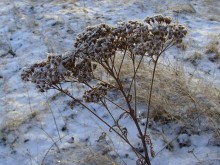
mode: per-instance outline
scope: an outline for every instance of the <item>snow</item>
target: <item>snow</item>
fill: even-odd
[[[184,42],[187,44],[188,49],[184,52],[174,49],[169,50],[166,54],[166,59],[173,60],[177,58],[184,59],[195,52],[201,53],[203,57],[196,68],[190,62],[186,62],[186,70],[190,73],[195,73],[198,78],[210,82],[218,88],[220,87],[220,65],[216,62],[210,62],[205,52],[207,44],[213,39],[209,36],[215,36],[219,42],[220,30],[220,21],[218,17],[220,14],[220,1],[216,0],[211,1],[189,0],[179,1],[165,0],[147,0],[143,1],[133,0],[39,0],[35,1],[27,0],[21,0],[17,1],[9,0],[0,0],[0,7],[0,117],[0,165],[39,165],[44,162],[47,165],[69,165],[94,164],[94,159],[98,162],[103,161],[107,164],[116,160],[118,164],[135,164],[136,158],[130,147],[121,139],[113,133],[107,131],[107,127],[98,121],[82,107],[77,104],[72,111],[68,106],[68,98],[62,95],[56,95],[57,92],[51,91],[45,94],[38,93],[33,84],[24,84],[21,80],[20,76],[21,70],[24,67],[46,58],[48,53],[54,53],[58,54],[72,51],[75,36],[87,26],[103,23],[107,23],[113,25],[118,22],[136,19],[140,20],[148,16],[160,13],[171,16],[177,21],[187,26],[189,30],[189,34]],[[169,127],[154,123],[156,125],[150,130],[150,134],[156,155],[152,160],[152,165],[192,165],[201,164],[220,165],[220,147],[215,145],[211,145],[210,139],[212,142],[213,136],[209,131],[198,134],[181,133],[177,133],[178,126]],[[134,127],[127,118],[123,123],[127,123],[129,132],[133,142],[138,146],[138,141]],[[171,150],[166,149],[166,144],[161,134],[163,127],[166,133],[167,142],[171,142],[173,146]],[[88,104],[94,109],[103,117],[108,117],[97,104]],[[72,87],[72,91],[76,96],[83,95],[79,87]],[[108,135],[103,142],[96,142],[103,131]],[[111,156],[106,158],[103,154],[104,152]],[[178,57],[174,58],[177,53],[184,57]],[[180,10],[178,14],[172,11]],[[112,105],[113,110],[118,108]],[[15,54],[11,53],[11,49]],[[53,145],[55,141],[57,145]]]

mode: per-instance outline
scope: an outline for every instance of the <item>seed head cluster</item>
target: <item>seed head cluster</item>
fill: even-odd
[[[113,88],[113,86],[109,84],[101,82],[102,83],[98,83],[96,86],[89,90],[85,91],[83,98],[84,98],[86,102],[91,102],[98,103],[106,94],[107,96],[107,92],[108,90]]]
[[[66,71],[67,71],[62,64],[62,56],[53,56],[49,55],[47,61],[42,61],[44,62],[37,63],[28,68],[23,69],[23,71],[21,75],[21,78],[25,81],[30,81],[33,83],[35,83],[40,92],[44,92],[49,89],[54,85],[58,84],[59,83],[65,79]]]
[[[173,23],[170,17],[159,15],[151,17],[147,17],[143,22],[135,21],[123,22],[115,26],[110,26],[106,24],[96,25],[98,26],[89,27],[82,33],[77,36],[74,46],[74,50],[71,55],[65,56],[57,55],[59,56],[48,56],[47,60],[33,65],[28,68],[23,70],[21,76],[24,81],[30,81],[35,84],[39,91],[44,92],[61,83],[72,81],[82,83],[87,83],[94,78],[93,72],[97,66],[94,63],[102,64],[103,61],[106,61],[113,56],[117,55],[117,51],[128,51],[134,55],[140,56],[147,56],[151,58],[160,56],[162,52],[166,50],[169,47],[176,44],[181,43],[187,32],[186,28],[184,26]],[[104,93],[103,86],[99,86],[93,91],[87,91],[85,98],[88,100],[99,100],[99,98],[93,99],[86,96],[89,94],[100,93]]]
[[[152,17],[147,17],[144,22],[134,21],[130,21],[127,23],[122,22],[117,27],[111,27],[105,24],[103,24],[93,27],[88,27],[84,33],[79,34],[74,45],[78,56],[82,58],[86,58],[97,61],[103,60],[107,59],[116,53],[116,51],[128,49],[132,53],[136,55],[146,55],[151,57],[159,55],[165,47],[171,44],[176,44],[182,42],[183,37],[186,35],[187,31],[184,26],[171,23],[171,18],[159,15]]]

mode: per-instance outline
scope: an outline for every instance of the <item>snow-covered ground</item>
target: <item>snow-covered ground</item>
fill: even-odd
[[[135,164],[136,159],[129,146],[113,133],[109,133],[104,126],[80,106],[76,106],[73,111],[68,107],[67,100],[63,95],[58,95],[53,91],[43,94],[37,92],[33,84],[25,84],[21,81],[20,74],[22,68],[47,57],[47,53],[63,53],[72,51],[75,36],[87,26],[103,23],[114,25],[118,22],[135,19],[139,20],[155,14],[163,14],[171,16],[190,30],[182,48],[187,47],[185,51],[173,49],[165,55],[169,60],[176,59],[184,61],[189,73],[214,85],[219,89],[220,85],[220,56],[215,58],[216,52],[208,51],[213,44],[220,52],[220,0],[181,0],[177,1],[167,0],[56,0],[0,0],[0,123],[0,165],[53,165],[114,164],[113,162],[130,165]],[[206,165],[220,165],[220,142],[218,138],[213,144],[213,136],[209,131],[190,135],[179,130],[172,130],[180,127],[172,127],[173,123],[163,126],[155,122],[156,129],[150,130],[156,156],[152,160],[152,165],[195,165],[199,164]],[[172,142],[173,147],[171,151],[167,149],[162,134],[162,128],[165,129],[167,142]],[[107,133],[107,141],[97,142],[103,131]],[[80,95],[80,88],[73,87],[73,92]],[[89,105],[97,110],[102,108],[94,104]],[[138,140],[134,137],[134,142]],[[132,130],[132,126],[128,129]]]

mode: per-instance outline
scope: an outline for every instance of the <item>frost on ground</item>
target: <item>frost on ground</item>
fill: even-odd
[[[72,111],[68,105],[68,99],[61,94],[51,91],[46,94],[41,94],[37,92],[32,84],[24,84],[20,78],[20,72],[22,68],[39,60],[45,59],[48,53],[66,53],[71,52],[76,35],[87,26],[103,23],[114,25],[118,22],[133,19],[140,19],[160,13],[171,16],[189,28],[189,35],[179,49],[171,49],[160,63],[167,63],[171,65],[169,61],[177,61],[186,71],[188,79],[193,77],[195,81],[206,81],[209,87],[214,87],[219,98],[220,78],[220,22],[219,18],[220,12],[220,2],[216,0],[171,1],[149,0],[144,1],[132,0],[42,0],[35,1],[27,0],[14,1],[10,0],[0,0],[0,7],[0,116],[0,164],[5,165],[37,165],[44,164],[48,165],[109,164],[135,164],[136,159],[130,148],[117,136],[108,132],[106,128],[77,104]],[[169,122],[164,124],[153,120],[150,132],[156,155],[152,161],[152,165],[184,165],[201,164],[220,165],[220,140],[209,129],[191,130],[176,121]],[[77,95],[81,95],[81,86],[77,87],[72,86],[72,91]],[[106,131],[107,137],[101,141],[97,141],[102,133]],[[97,111],[102,108],[98,105],[89,105]],[[210,102],[211,106],[218,106],[219,102]],[[219,132],[220,125],[214,125]],[[206,125],[207,121],[201,121],[203,126]],[[220,108],[216,107],[219,112],[213,115],[219,115]],[[136,134],[133,141],[137,141]],[[107,114],[101,114],[107,118]],[[130,129],[132,134],[132,125]]]

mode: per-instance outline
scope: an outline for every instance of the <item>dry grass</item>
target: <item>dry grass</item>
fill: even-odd
[[[219,16],[220,12],[219,8],[220,2],[219,0],[202,0],[198,2],[200,3],[199,4],[201,7],[199,11],[198,9],[199,16],[204,17],[212,21],[220,21],[220,17]]]
[[[215,62],[220,59],[220,47],[219,40],[220,38],[216,36],[210,36],[210,40],[211,40],[206,47],[206,49],[205,53],[207,54],[211,54],[213,55],[209,57],[209,59],[211,62]]]
[[[202,54],[198,52],[194,52],[192,55],[185,59],[187,60],[185,61],[189,61],[192,65],[197,66],[202,59]]]
[[[45,158],[45,159],[44,163],[48,165],[56,165],[60,164],[65,165],[118,165],[113,158],[112,158],[106,154],[103,154],[98,151],[97,150],[97,149],[87,144],[85,144],[81,142],[79,142],[72,144],[72,146],[63,148],[62,149],[61,147],[59,152],[55,150],[51,150]]]
[[[186,13],[187,14],[188,13],[193,14],[191,13],[196,13],[196,12],[193,6],[189,3],[185,3],[181,4],[177,4],[173,5],[171,4],[168,8],[172,11],[178,13]]]
[[[107,155],[103,155],[95,153],[93,153],[89,154],[86,158],[85,162],[87,163],[85,164],[89,164],[104,165],[116,165],[116,163],[111,160]]]
[[[37,114],[38,116],[40,112],[37,110],[35,110],[27,114],[23,114],[22,112],[14,111],[10,112],[8,115],[10,118],[5,119],[8,120],[4,122],[5,124],[1,126],[0,130],[2,131],[0,132],[4,132],[5,130],[12,131],[16,130],[23,124],[31,120],[32,119],[37,117]]]
[[[36,118],[39,113],[39,111],[35,110],[37,111],[33,111],[27,114],[22,113],[17,111],[13,111],[9,112],[8,117],[5,117],[3,123],[0,128],[0,139],[2,144],[7,145],[8,145],[13,148],[17,143],[17,141],[21,136],[23,131],[20,131],[20,127],[24,124],[29,122],[33,119]]]

